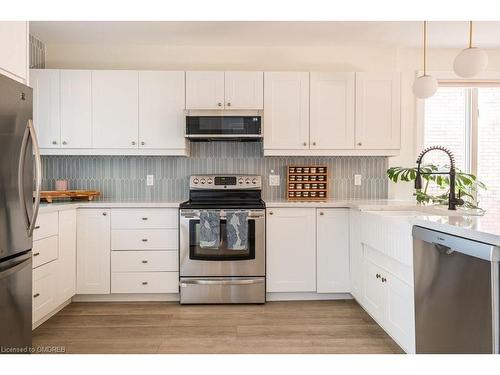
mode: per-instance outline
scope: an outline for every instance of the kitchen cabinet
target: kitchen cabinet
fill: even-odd
[[[40,148],[59,148],[61,143],[60,93],[60,71],[49,69],[34,69],[30,71],[30,84],[33,89],[33,120],[37,133]]]
[[[309,72],[264,72],[264,149],[293,150],[305,150],[309,149]]]
[[[34,324],[53,311],[57,306],[57,293],[55,292],[57,288],[57,266],[55,262],[51,262],[33,270],[32,280],[33,286],[32,290],[33,294],[32,307],[32,320]]]
[[[60,144],[61,148],[68,148],[72,149],[79,148],[92,148],[92,75],[91,71],[79,70],[60,70],[60,109],[61,125]]]
[[[356,109],[355,113],[356,133],[356,148],[373,150],[384,149],[400,149],[400,128],[401,124],[400,113],[400,73],[371,73],[363,72],[361,73],[356,73],[356,98],[355,103]]]
[[[316,212],[315,208],[271,208],[267,210],[266,228],[266,292],[316,292],[316,229],[315,224]]]
[[[92,71],[92,143],[94,148],[111,149],[119,148],[130,149],[137,149],[138,147],[138,73],[137,71],[103,71]]]
[[[185,76],[184,72],[140,71],[139,77],[139,148],[156,149],[186,149],[185,128]]]
[[[77,214],[77,294],[110,294],[110,210],[92,209],[80,209]]]
[[[62,303],[73,297],[76,293],[76,269],[77,223],[77,214],[76,210],[65,210],[59,212],[59,247],[57,265],[57,280],[58,300]]]
[[[334,208],[332,209],[317,209],[316,216],[316,242],[317,250],[316,254],[317,288],[317,293],[349,293],[350,289],[349,270],[349,209]]]
[[[263,109],[263,72],[257,71],[225,71],[225,109]]]
[[[310,72],[310,148],[323,150],[334,149],[353,149],[355,142],[354,120],[355,86],[355,73],[344,73]]]
[[[186,74],[186,109],[194,109],[205,110],[216,109],[237,110],[252,109],[257,110],[263,108],[263,72],[255,71],[188,71]]]
[[[224,94],[224,71],[188,71],[186,74],[186,109],[223,109],[225,101]]]
[[[29,52],[29,23],[25,21],[0,21],[0,73],[23,84],[28,84]]]
[[[363,299],[363,250],[361,242],[360,231],[359,229],[361,225],[360,220],[360,211],[356,209],[351,209],[349,213],[349,251],[350,273],[350,292],[356,300],[361,302]]]

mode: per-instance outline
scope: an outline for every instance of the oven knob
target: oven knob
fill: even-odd
[[[241,177],[238,181],[239,184],[243,184],[244,181]]]
[[[212,184],[213,182],[213,181],[210,177],[207,181],[208,184]]]
[[[205,184],[206,180],[205,182],[205,179],[201,178],[203,179],[200,180],[201,184]]]
[[[250,184],[251,181],[248,177],[245,181],[246,184]]]
[[[253,185],[257,184],[257,179],[254,178],[252,181],[252,184],[255,184]]]
[[[196,177],[194,180],[193,178],[193,183],[196,184],[198,184],[199,181]]]

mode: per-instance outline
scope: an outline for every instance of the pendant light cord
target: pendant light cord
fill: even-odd
[[[423,24],[423,63],[424,77],[426,74],[426,52],[427,34],[427,21],[424,21]]]
[[[472,35],[473,33],[472,29],[473,29],[472,21],[469,21],[469,48],[472,48]]]

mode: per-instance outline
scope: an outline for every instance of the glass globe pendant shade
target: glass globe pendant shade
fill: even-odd
[[[425,99],[430,97],[434,95],[438,88],[438,83],[436,79],[432,76],[428,75],[423,75],[416,78],[412,87],[413,92],[416,97],[421,99]]]
[[[461,51],[457,56],[454,61],[454,70],[457,75],[464,78],[469,78],[473,77],[477,75],[485,70],[488,64],[488,56],[486,52],[482,49],[475,47],[471,47]]]

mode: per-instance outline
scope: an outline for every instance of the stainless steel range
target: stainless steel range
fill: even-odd
[[[265,303],[265,204],[261,198],[262,181],[259,175],[197,175],[190,177],[190,189],[189,200],[180,204],[180,304],[201,303],[205,304],[224,303]]]

